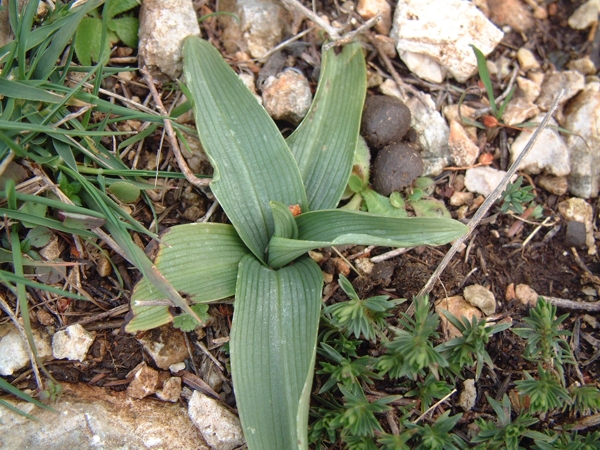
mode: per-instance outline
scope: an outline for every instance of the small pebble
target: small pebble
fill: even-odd
[[[159,378],[158,372],[150,367],[144,365],[139,368],[127,389],[128,396],[138,399],[144,398],[155,393],[158,384]]]
[[[532,289],[529,285],[523,284],[518,284],[515,289],[515,297],[518,301],[522,303],[523,306],[532,308],[536,306],[539,295],[536,291]]]
[[[300,73],[294,70],[286,70],[274,77],[267,78],[263,88],[262,97],[264,106],[268,113],[276,120],[284,120],[297,125],[304,117],[307,113],[312,102],[312,96],[308,80]]]
[[[458,405],[465,411],[469,411],[475,406],[477,397],[477,392],[474,379],[468,379],[463,382],[463,389],[459,396]]]
[[[471,192],[458,192],[458,191],[453,193],[449,201],[450,205],[458,207],[464,205],[470,205],[473,201],[475,195]]]
[[[559,196],[566,194],[568,188],[568,184],[567,177],[558,177],[543,175],[538,178],[537,183],[540,187],[553,194]]]
[[[465,288],[463,292],[464,297],[469,303],[478,308],[487,316],[495,313],[496,309],[496,302],[494,294],[488,289],[481,285],[475,284]]]
[[[517,58],[519,62],[519,65],[522,71],[527,72],[531,70],[540,69],[540,63],[536,59],[532,52],[526,48],[522,47],[517,52]]]

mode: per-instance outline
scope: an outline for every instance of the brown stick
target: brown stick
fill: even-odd
[[[140,70],[154,99],[157,108],[163,117],[164,127],[167,133],[168,138],[179,167],[189,183],[197,187],[203,187],[208,186],[211,180],[209,179],[201,179],[196,177],[189,168],[182,154],[173,129],[169,115],[164,106],[150,74],[145,66],[140,69]]]

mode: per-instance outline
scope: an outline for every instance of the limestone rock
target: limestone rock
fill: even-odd
[[[529,50],[523,47],[521,47],[517,52],[517,58],[520,67],[522,71],[527,72],[531,70],[536,70],[540,68],[540,64],[535,57],[533,53]]]
[[[269,77],[264,84],[262,95],[263,104],[268,113],[276,120],[285,120],[293,124],[298,124],[304,117],[310,108],[312,101],[312,96],[308,80],[300,73],[294,70],[286,70],[275,77]]]
[[[488,289],[480,285],[476,284],[467,287],[464,289],[463,294],[464,299],[474,306],[478,308],[487,316],[495,313],[496,309],[496,302],[494,294]]]
[[[479,154],[479,147],[471,140],[463,126],[457,120],[452,120],[450,123],[450,130],[448,144],[450,152],[454,165],[461,167],[470,166],[475,163]]]
[[[380,12],[382,16],[381,19],[374,27],[377,32],[383,35],[389,35],[392,24],[392,9],[389,3],[385,0],[359,0],[356,11],[363,19],[368,20],[372,18]]]
[[[182,45],[185,38],[191,35],[201,36],[196,14],[191,0],[144,0],[140,10],[139,43],[139,55],[149,68],[153,76],[164,81],[178,78],[181,74],[183,66],[182,59]]]
[[[568,148],[565,142],[558,132],[549,126],[557,126],[556,122],[551,119],[548,126],[541,133],[537,141],[529,153],[522,161],[518,168],[530,174],[538,174],[543,171],[548,174],[556,176],[565,176],[570,173],[569,154]],[[522,152],[531,138],[532,134],[531,130],[526,130],[521,132],[510,147],[511,157],[512,164]],[[543,120],[544,116],[540,115],[533,120],[538,123]]]
[[[523,284],[518,284],[515,289],[515,298],[520,302],[526,307],[530,307],[531,308],[536,306],[538,297],[539,297],[538,293],[534,290],[529,285]]]
[[[600,10],[600,2],[597,0],[588,0],[588,1],[575,10],[575,11],[568,20],[568,24],[572,29],[582,30],[588,28],[598,21],[598,14]]]
[[[574,134],[567,138],[567,144],[570,152],[571,172],[568,180],[570,193],[582,198],[598,197],[600,189],[600,139],[600,99],[600,83],[594,82],[587,85],[584,90],[571,101],[564,110],[564,118],[563,126]]]
[[[473,44],[487,56],[503,38],[503,33],[498,29],[470,2],[458,0],[408,0],[397,3],[391,37],[396,40],[396,47],[401,58],[412,72],[424,79],[436,83],[441,83],[448,73],[462,84],[477,72],[476,59],[469,44]]]
[[[81,325],[75,324],[55,333],[52,340],[52,351],[55,359],[65,359],[80,361],[84,360],[90,347],[94,341],[95,337],[95,333],[86,331]]]
[[[565,90],[559,104],[562,105],[572,98],[585,87],[585,77],[581,73],[574,71],[557,71],[545,75],[541,89],[541,93],[537,100],[537,104],[541,109],[545,111],[549,109],[561,89]]]
[[[148,331],[145,335],[138,340],[153,359],[158,367],[167,371],[171,365],[184,361],[189,356],[182,332],[169,325],[167,325]]]
[[[566,194],[568,187],[567,177],[561,177],[547,176],[543,175],[538,178],[537,183],[542,188],[555,195],[560,196]]]
[[[173,402],[177,402],[181,394],[182,389],[181,378],[177,377],[170,377],[164,381],[162,389],[155,392],[158,398],[164,401]]]
[[[474,379],[466,379],[463,383],[463,389],[459,396],[458,405],[465,411],[469,411],[475,406],[477,397],[477,392]]]
[[[6,408],[0,408],[0,448],[11,449],[38,449],[53,450],[76,449],[118,449],[139,450],[182,449],[209,450],[201,435],[187,416],[185,406],[175,403],[152,402],[135,400],[128,397],[125,392],[114,392],[81,384],[75,385],[62,382],[63,392],[61,398],[51,406],[59,412],[38,409],[33,404],[8,400],[20,409],[35,416],[39,421],[33,421],[16,414]]]
[[[466,171],[465,178],[465,186],[470,192],[477,193],[487,196],[499,185],[506,173],[505,171],[498,170],[488,166],[471,168]]]
[[[223,406],[220,402],[195,390],[188,403],[188,415],[201,433],[206,441],[212,448],[222,450],[231,450],[243,444],[244,442],[242,430],[239,418]]]
[[[247,48],[248,53],[254,58],[261,58],[270,50],[282,41],[286,20],[287,22],[287,12],[277,0],[237,0],[237,11],[241,24],[241,32]]]
[[[532,15],[525,4],[520,0],[488,0],[487,3],[488,3],[490,18],[496,25],[503,26],[508,26],[512,29],[518,32],[524,32],[533,27],[534,23]]]
[[[0,375],[7,376],[27,366],[30,362],[27,351],[26,344],[17,329],[11,322],[0,327]],[[35,330],[33,330],[33,335],[38,355],[43,361],[52,357],[52,350],[47,337],[43,336]]]
[[[143,364],[141,364],[137,369],[133,379],[127,389],[127,393],[131,398],[141,399],[146,397],[155,393],[159,382],[159,375],[157,371]]]

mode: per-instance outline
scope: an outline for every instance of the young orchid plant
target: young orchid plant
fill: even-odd
[[[306,253],[312,249],[345,244],[376,245],[391,247],[444,244],[462,235],[467,228],[457,221],[441,218],[396,218],[355,211],[336,209],[350,178],[366,90],[366,67],[360,43],[351,43],[338,52],[334,48],[323,53],[322,70],[314,101],[306,117],[292,135],[284,139],[275,123],[213,46],[197,37],[188,37],[183,46],[187,97],[192,100],[199,137],[214,169],[211,190],[232,224],[196,223],[172,227],[162,235],[155,265],[178,294],[190,304],[207,303],[235,295],[234,312],[230,340],[231,369],[239,414],[249,449],[306,449],[309,404],[315,361],[323,282],[321,268]],[[168,306],[148,306],[149,301],[165,300],[164,293],[144,278],[135,288],[132,297],[133,318],[126,327],[130,332],[157,327],[174,320]]]

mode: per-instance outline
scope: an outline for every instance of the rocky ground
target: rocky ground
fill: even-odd
[[[570,344],[577,357],[580,377],[590,384],[598,380],[600,263],[598,253],[598,195],[600,188],[600,103],[598,2],[514,0],[439,1],[400,0],[397,6],[382,0],[317,2],[312,5],[325,26],[354,30],[380,11],[383,17],[373,28],[363,30],[358,36],[364,43],[369,69],[368,94],[362,133],[371,148],[373,189],[386,197],[396,190],[410,196],[417,176],[435,180],[424,194],[444,204],[440,211],[467,222],[491,193],[522,150],[561,89],[565,89],[553,121],[518,168],[525,185],[532,186],[536,204],[519,214],[505,214],[495,205],[432,287],[431,298],[456,315],[469,314],[519,322],[540,294],[570,314],[563,326],[574,333]],[[112,256],[126,289],[121,293],[116,275],[102,258],[90,258],[81,286],[96,299],[96,303],[41,300],[32,310],[39,352],[53,376],[64,385],[62,400],[54,406],[62,415],[36,411],[40,425],[0,409],[0,442],[4,448],[93,448],[235,448],[243,444],[223,346],[227,341],[233,308],[228,304],[210,306],[211,325],[186,334],[169,326],[131,336],[124,332],[130,290],[140,276],[117,255]],[[180,100],[167,94],[169,83],[181,74],[180,41],[187,35],[200,33],[219,49],[287,134],[307,112],[318,80],[322,34],[320,27],[284,2],[289,9],[275,0],[219,1],[218,10],[237,13],[239,23],[230,15],[207,16],[198,29],[196,19],[218,11],[214,1],[145,1],[140,12],[140,50],[116,45],[110,65],[116,67],[136,64],[140,56],[161,86],[167,109]],[[344,248],[339,251],[364,272],[354,285],[361,296],[382,293],[410,299],[421,291],[449,248],[420,247],[398,254],[383,248]],[[224,214],[211,208],[212,198],[183,181],[172,181],[173,190],[158,192],[153,198],[163,228],[204,218],[222,222]],[[23,390],[36,388],[19,333],[0,315],[0,375]],[[135,168],[177,167],[158,131],[144,141],[144,145],[121,156]],[[525,366],[519,342],[504,335],[491,341],[488,350],[497,368],[495,376],[504,381]],[[493,117],[470,43],[485,53],[496,96],[505,96],[513,86],[517,88],[501,117]],[[104,88],[140,104],[150,94],[139,72],[124,72]],[[336,274],[352,276],[349,265],[330,249],[317,252],[329,283],[324,289],[326,299],[338,300]],[[210,173],[210,168],[197,143],[189,141],[194,153],[187,161],[194,173]],[[478,382],[478,398],[496,394],[497,381],[488,375]],[[148,208],[141,204],[132,209],[136,219],[148,226],[152,220]],[[49,260],[65,252],[55,241],[44,249]],[[465,423],[481,412],[476,403],[465,414]],[[407,212],[420,214],[416,201]],[[569,422],[569,417],[554,417],[555,422]]]

